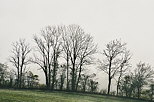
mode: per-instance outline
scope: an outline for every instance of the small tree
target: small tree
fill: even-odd
[[[132,92],[134,89],[132,81],[133,80],[133,76],[131,75],[125,75],[121,80],[119,86],[120,92],[121,90],[121,95],[124,95],[125,92],[125,96],[130,97],[131,97],[132,93]]]
[[[80,87],[81,87],[81,91],[85,92],[89,88],[91,91],[94,91],[95,90],[94,87],[95,86],[94,83],[92,81],[94,81],[94,77],[96,77],[96,74],[95,73],[88,75],[85,73],[85,74],[81,74],[81,80],[79,84],[80,84]],[[91,81],[91,82],[90,82]],[[90,88],[89,87],[90,87]],[[93,90],[94,89],[94,90]]]
[[[98,88],[98,82],[93,80],[94,79],[90,79],[88,84],[90,92],[96,92]]]
[[[90,76],[88,75],[82,74],[81,77],[81,82],[80,80],[81,87],[81,89],[84,93],[87,89],[87,84]]]
[[[154,72],[151,67],[151,66],[145,63],[141,62],[140,61],[137,65],[137,67],[134,72],[134,76],[133,81],[135,83],[133,83],[137,90],[137,97],[140,98],[143,86],[149,83],[149,81],[150,83],[153,77],[154,73]]]
[[[8,66],[4,64],[0,63],[0,87],[4,87],[5,86],[5,82],[8,74],[7,70]]]
[[[38,75],[34,75],[30,70],[27,74],[27,87],[30,88],[36,88],[38,85],[39,83],[38,80],[39,82]]]
[[[70,65],[71,73],[70,71],[71,75],[71,81],[72,89],[73,91],[77,90],[79,82],[80,82],[82,72],[83,68],[83,66],[89,63],[90,61],[91,63],[92,56],[96,53],[96,49],[97,47],[93,42],[93,37],[88,34],[86,34],[82,28],[80,26],[76,25],[69,25],[66,30],[67,38],[65,37],[63,37],[64,43],[64,50],[66,54],[67,58],[66,57],[67,61],[67,69],[68,67],[68,63],[70,60],[71,67]],[[68,74],[67,72],[67,76],[68,78]],[[67,77],[67,81],[68,83],[68,79]]]
[[[154,90],[154,84],[151,84],[150,87],[150,91],[151,95],[150,93],[151,102],[153,100]]]

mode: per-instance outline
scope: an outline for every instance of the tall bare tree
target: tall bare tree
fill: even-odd
[[[49,26],[47,27],[43,30],[41,30],[41,37],[35,36],[34,37],[35,42],[37,46],[37,51],[38,51],[40,56],[36,56],[36,53],[34,56],[34,60],[31,61],[39,65],[40,67],[44,72],[46,79],[46,84],[47,88],[51,88],[54,89],[54,85],[56,77],[56,73],[58,65],[58,58],[61,51],[60,47],[61,43],[60,36],[60,28],[55,26]],[[52,87],[51,84],[51,79],[52,81]]]
[[[92,63],[94,59],[93,55],[96,54],[97,48],[98,47],[94,44],[93,39],[93,37],[89,35],[85,35],[84,38],[86,39],[83,39],[81,51],[79,53],[79,71],[77,79],[76,88],[77,91],[78,85],[79,83],[81,78],[81,74],[84,68],[82,67],[86,65],[92,64]]]
[[[106,49],[104,51],[103,49],[103,54],[105,57],[106,58],[102,61],[104,62],[100,61],[101,67],[100,66],[101,70],[102,70],[106,73],[108,74],[108,95],[110,92],[111,80],[115,77],[116,73],[117,75],[121,66],[122,69],[123,64],[121,63],[125,63],[125,60],[123,60],[123,54],[125,54],[126,49],[125,45],[126,47],[126,43],[122,43],[122,42],[118,40],[114,40],[110,42],[106,45]]]
[[[80,49],[81,51],[81,44],[82,46],[81,39],[83,36],[82,36],[84,33],[80,27],[76,25],[71,25],[68,27],[68,31],[70,43],[70,47],[69,54],[72,66],[71,69],[71,77],[72,77],[71,79],[72,91],[75,91],[76,78],[77,74],[77,61],[79,54]]]
[[[81,73],[83,69],[83,67],[81,67],[85,64],[89,64],[87,63],[90,62],[92,55],[96,53],[96,47],[93,42],[93,38],[88,34],[86,34],[82,28],[80,26],[76,25],[69,25],[67,28],[66,33],[67,31],[67,40],[66,38],[64,39],[65,43],[65,47],[67,58],[68,56],[67,61],[68,64],[69,59],[72,66],[71,69],[71,74],[72,90],[75,91],[77,89],[78,85],[79,82],[81,77]]]
[[[62,46],[64,54],[63,55],[66,61],[66,74],[67,86],[66,84],[67,88],[66,86],[67,90],[69,90],[69,68],[70,64],[69,66],[70,60],[70,51],[69,53],[70,49],[70,45],[69,34],[67,32],[67,27],[65,26],[63,26],[63,27],[62,31],[63,29],[62,34],[62,39],[63,41]]]
[[[57,28],[57,32],[54,34],[53,34],[52,38],[53,36],[53,41],[51,42],[53,42],[52,46],[53,52],[53,68],[52,73],[53,71],[52,76],[52,87],[50,88],[54,89],[54,87],[56,79],[57,71],[59,66],[58,65],[58,58],[59,58],[62,51],[61,44],[62,46],[62,42],[61,39],[62,41],[61,34],[63,30],[63,27],[59,26]],[[51,27],[50,29],[52,29]]]
[[[25,39],[20,39],[20,40],[12,44],[12,48],[13,47],[11,51],[12,52],[12,56],[10,56],[10,59],[9,59],[12,64],[16,67],[17,71],[17,85],[20,89],[22,86],[22,78],[24,71],[25,73],[26,65],[28,65],[30,61],[28,57],[29,52],[30,54],[31,49],[28,43],[26,43]]]

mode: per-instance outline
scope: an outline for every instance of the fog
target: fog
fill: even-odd
[[[81,26],[86,32],[91,34],[94,38],[95,43],[98,44],[98,49],[100,52],[105,48],[105,44],[114,39],[121,39],[122,41],[127,43],[127,47],[133,55],[131,61],[133,67],[140,61],[148,63],[154,67],[154,45],[153,47],[154,41],[154,19],[153,21],[154,15],[154,0],[0,0],[0,62],[9,64],[10,67],[12,67],[10,63],[8,62],[8,58],[10,54],[11,47],[11,43],[18,40],[20,38],[24,38],[30,43],[32,47],[34,46],[33,35],[35,34],[39,34],[40,30],[45,27],[49,25],[62,25],[77,24]],[[98,73],[101,88],[103,87],[107,87],[107,83],[106,80],[107,76],[98,71],[95,72]],[[40,75],[41,82],[44,82],[43,77],[44,76],[41,70],[37,71],[38,67],[36,66],[30,66],[29,69],[34,71],[35,73]]]

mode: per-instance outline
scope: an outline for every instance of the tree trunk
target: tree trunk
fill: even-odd
[[[120,75],[118,79],[117,86],[117,97],[119,93],[119,87],[120,81],[122,74],[122,66],[121,69]]]
[[[108,96],[110,94],[110,90],[111,82],[111,77],[109,77],[108,89]]]
[[[108,96],[110,93],[111,79],[112,79],[111,76],[111,70],[112,58],[110,58],[109,67],[109,74],[108,75],[109,79],[107,80],[109,80],[108,85]]]
[[[138,90],[138,100],[140,97],[140,93],[141,95],[140,88],[137,88]]]
[[[19,88],[20,79],[20,75],[19,68],[18,68],[17,72],[18,70],[17,81],[17,87]]]
[[[56,74],[57,62],[56,51],[54,49],[54,53],[53,57],[54,55],[53,64],[54,62],[53,70],[52,83],[52,88],[50,89],[54,90],[54,87],[56,78]]]
[[[60,76],[61,78],[60,90],[63,90],[64,83],[64,79],[63,75]]]
[[[49,69],[48,80],[48,88],[51,88],[51,69],[49,65]]]
[[[75,64],[73,62],[72,74],[72,91],[75,91]]]
[[[53,72],[52,81],[52,88],[50,89],[54,90],[55,81],[56,75],[56,71],[55,62],[54,64]]]
[[[78,87],[78,86],[81,76],[82,65],[82,61],[81,61],[79,73],[76,85],[76,91]]]
[[[86,86],[88,77],[87,79],[86,77],[83,88],[84,93],[86,90]]]
[[[48,76],[46,71],[45,74],[46,82],[46,86],[49,90],[49,86],[50,87],[48,83],[49,83],[48,80]]]
[[[19,69],[21,69],[20,72],[20,82],[19,87],[22,88],[22,76],[23,78],[22,73],[22,67]]]
[[[69,54],[67,50],[67,90],[69,90],[69,81],[68,77],[69,71]]]
[[[50,58],[50,46],[48,42],[48,48],[47,55],[47,59],[48,71],[49,72],[48,77],[48,88],[50,88],[51,84],[51,71]]]
[[[20,88],[20,61],[19,63],[20,59],[18,56],[18,67],[17,68],[18,74],[17,87]]]
[[[119,88],[120,80],[118,78],[117,87],[117,97],[119,93]]]

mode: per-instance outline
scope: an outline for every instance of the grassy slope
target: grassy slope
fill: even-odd
[[[120,98],[110,97],[99,95],[82,94],[71,93],[61,92],[53,92],[37,91],[25,91],[11,90],[1,89],[0,92],[0,102],[146,102],[144,101],[140,101],[125,99]]]

